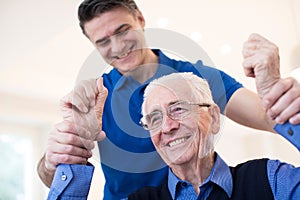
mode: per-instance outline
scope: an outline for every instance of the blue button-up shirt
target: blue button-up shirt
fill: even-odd
[[[229,166],[224,162],[218,154],[216,154],[216,161],[210,174],[208,178],[199,186],[201,194],[197,195],[192,185],[188,182],[179,179],[170,169],[168,179],[168,187],[172,197],[172,199],[180,200],[195,199],[200,200],[204,200],[208,198],[213,188],[214,183],[218,185],[225,191],[229,198],[231,197],[233,188],[233,182]],[[293,200],[300,199],[300,168],[296,168],[290,164],[282,163],[277,160],[268,160],[267,167],[267,173],[270,186],[275,199],[282,200]]]
[[[49,193],[48,200],[62,199],[65,200],[73,199],[82,200],[87,198],[91,181],[94,168],[93,166],[77,165],[68,165],[64,164],[57,167],[56,173]],[[199,186],[201,191],[199,197],[195,192],[191,184],[179,179],[169,169],[168,182],[168,187],[171,194],[172,198],[177,200],[184,199],[184,200],[191,199],[206,200],[212,190],[212,183],[219,185],[226,192],[229,197],[231,197],[233,187],[232,178],[229,167],[217,153],[216,161],[208,178]],[[300,199],[300,167],[297,168],[289,164],[281,162],[277,160],[269,160],[267,164],[267,173],[269,182],[275,199],[286,200]],[[276,125],[275,130],[286,138],[300,150],[300,125],[291,125],[287,123],[283,125]]]
[[[88,165],[62,164],[58,165],[56,170],[52,184],[49,192],[47,200],[83,200],[87,199],[94,170],[94,166],[88,163]]]
[[[213,183],[219,185],[227,194],[230,199],[232,192],[233,186],[233,182],[229,166],[224,162],[220,156],[216,152],[216,158],[215,163],[209,176],[199,187],[200,189],[200,193],[201,194],[197,195],[192,185],[188,182],[181,180],[169,169],[168,182],[168,188],[173,199],[180,200],[195,199],[200,200],[204,200],[208,198],[213,188]],[[284,200],[284,199],[289,200],[300,199],[300,167],[296,168],[289,164],[281,162],[277,160],[268,160],[267,167],[267,172],[269,183],[275,199]],[[282,125],[276,125],[274,129],[284,137],[300,150],[300,125],[292,125],[288,124]]]

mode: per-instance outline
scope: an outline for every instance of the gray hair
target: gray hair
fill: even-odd
[[[145,112],[145,101],[147,97],[152,90],[154,88],[157,86],[161,86],[166,87],[172,89],[176,89],[174,85],[174,83],[182,85],[186,85],[189,86],[190,91],[189,89],[190,94],[194,99],[194,100],[198,102],[210,104],[214,104],[214,103],[209,85],[207,81],[200,77],[190,72],[185,72],[181,73],[173,73],[156,79],[149,83],[144,92],[144,100],[142,106],[142,113],[144,116]]]

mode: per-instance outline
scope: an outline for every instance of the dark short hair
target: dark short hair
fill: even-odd
[[[134,14],[137,10],[138,8],[134,0],[84,0],[80,5],[78,9],[78,14],[79,24],[84,34],[86,35],[86,33],[84,27],[85,23],[100,15],[104,13],[112,10],[116,8],[122,7],[126,9],[130,12]]]

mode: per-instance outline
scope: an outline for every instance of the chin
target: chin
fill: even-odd
[[[182,155],[174,157],[176,156],[173,156],[173,155],[165,157],[164,160],[168,165],[179,165],[184,164],[188,162],[189,162],[190,158],[190,157],[185,154]]]

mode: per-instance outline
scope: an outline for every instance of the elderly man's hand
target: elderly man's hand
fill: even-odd
[[[72,92],[65,96],[61,101],[61,108],[63,119],[67,121],[74,122],[74,126],[84,127],[88,132],[90,139],[99,141],[105,138],[105,134],[102,130],[102,117],[104,105],[107,95],[107,89],[104,87],[102,78],[96,80],[95,79],[85,80],[79,83]]]
[[[246,76],[255,78],[256,82],[257,91],[260,97],[262,98],[268,93],[271,88],[280,78],[280,61],[278,47],[274,44],[261,36],[257,34],[251,34],[246,42],[244,43],[242,52],[244,57],[243,65],[245,74]]]
[[[244,60],[243,65],[246,76],[255,78],[258,95],[262,98],[263,105],[267,112],[267,115],[272,119],[281,124],[287,121],[293,124],[297,124],[300,123],[300,85],[298,81],[290,77],[288,78],[280,78],[280,63],[278,47],[274,44],[261,36],[257,34],[251,34],[248,39],[244,44],[243,51]]]
[[[78,84],[73,91],[64,97],[61,101],[61,109],[63,117],[63,121],[55,125],[55,126],[50,132],[47,144],[46,152],[44,158],[44,166],[46,167],[48,175],[53,175],[57,165],[61,163],[70,164],[85,164],[92,155],[92,150],[94,147],[94,140],[100,141],[105,138],[105,134],[102,130],[102,117],[104,105],[107,95],[107,90],[103,84],[102,79],[96,80],[85,80]],[[48,179],[46,184],[50,185],[52,180]]]

